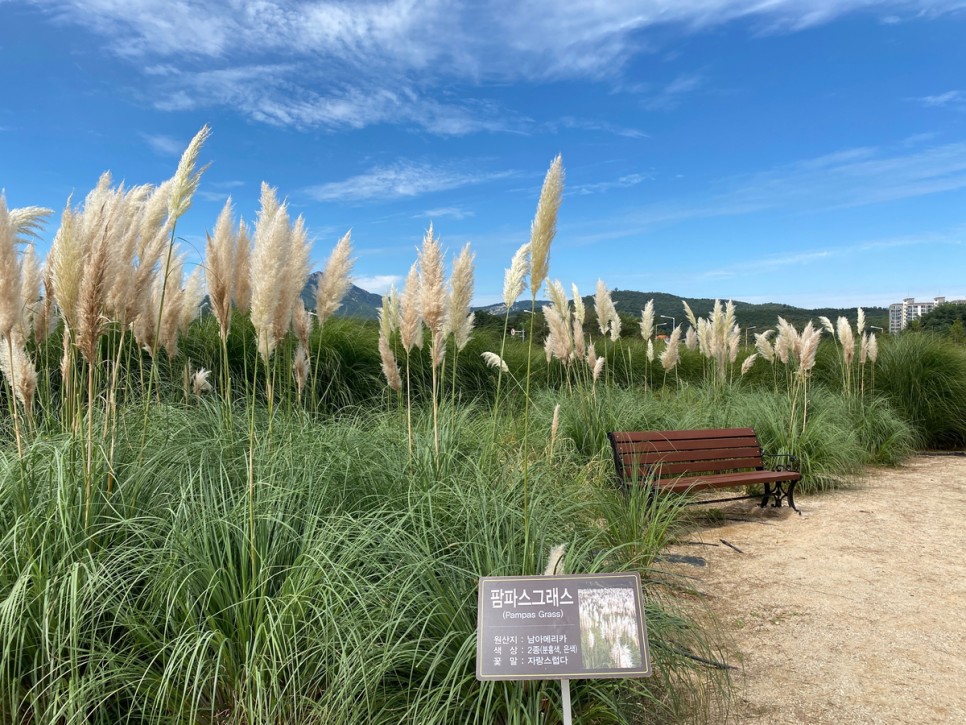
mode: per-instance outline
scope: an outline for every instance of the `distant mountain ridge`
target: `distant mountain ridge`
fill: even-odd
[[[688,298],[662,292],[641,292],[625,290],[612,290],[612,298],[616,308],[623,316],[639,318],[648,300],[654,299],[655,322],[666,324],[669,332],[671,321],[662,317],[673,318],[675,325],[686,321],[682,302],[687,302],[696,316],[707,316],[714,306],[714,298]],[[779,303],[751,303],[735,300],[736,316],[741,327],[757,327],[763,330],[774,326],[779,316],[799,327],[811,320],[817,324],[819,316],[826,316],[834,322],[840,315],[854,321],[856,316],[856,308],[802,308]],[[341,316],[375,320],[381,304],[381,296],[352,285],[337,314]],[[888,310],[883,307],[863,307],[868,324],[888,328]],[[301,296],[310,310],[315,308],[315,290],[322,272],[316,272],[310,275]],[[505,304],[499,303],[473,309],[502,317],[506,312]],[[528,299],[513,304],[512,312],[517,313],[530,309],[531,303]],[[590,318],[593,314],[593,295],[583,297]],[[546,300],[537,300],[537,310],[550,302]]]

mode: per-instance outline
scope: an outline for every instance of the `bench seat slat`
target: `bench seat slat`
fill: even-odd
[[[682,430],[668,431],[638,431],[618,432],[612,433],[617,443],[628,443],[645,441],[664,440],[700,439],[717,438],[726,438],[740,436],[755,437],[754,428],[736,428],[734,429]]]
[[[621,458],[625,467],[636,464],[641,465],[652,465],[660,463],[670,463],[721,459],[752,458],[761,459],[760,449],[756,446],[753,447],[730,448],[724,449],[719,448],[690,451],[666,452],[621,452]],[[758,463],[750,467],[757,467]]]
[[[699,476],[692,478],[665,478],[654,481],[655,485],[659,490],[675,493],[681,493],[711,488],[726,487],[772,483],[800,480],[802,474],[795,472],[782,472],[757,471],[749,472]]]
[[[716,448],[722,449],[758,446],[758,439],[754,436],[742,436],[740,437],[705,439],[684,439],[672,441],[648,441],[624,443],[618,443],[618,450],[623,453],[638,452],[648,452],[701,450]]]
[[[662,464],[656,467],[656,475],[666,478],[671,474],[683,474],[730,471],[741,469],[753,469],[761,467],[761,458],[743,458],[737,459],[702,461],[697,461],[678,463]]]

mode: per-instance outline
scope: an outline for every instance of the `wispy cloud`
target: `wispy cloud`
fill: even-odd
[[[586,195],[603,193],[613,189],[629,188],[654,178],[652,174],[648,173],[634,173],[621,176],[615,180],[574,185],[569,188],[566,193],[576,195]]]
[[[955,143],[910,150],[900,144],[900,150],[865,147],[845,150],[757,172],[724,178],[712,184],[704,195],[685,201],[657,203],[629,209],[613,215],[619,222],[609,227],[596,221],[584,232],[573,230],[571,244],[578,246],[634,237],[652,230],[692,220],[745,215],[770,210],[778,210],[793,214],[811,214],[830,210],[886,203],[966,188],[966,143]]]
[[[484,183],[512,176],[513,172],[495,172],[485,173],[456,170],[409,162],[399,162],[392,165],[373,168],[366,172],[341,181],[330,182],[310,187],[305,190],[305,194],[318,201],[350,201],[387,200],[419,196],[430,193],[450,190],[466,186]]]
[[[170,156],[180,156],[184,151],[187,146],[188,142],[163,134],[149,134],[143,133],[142,137],[155,152],[161,155]]]
[[[356,278],[352,281],[355,285],[371,293],[382,295],[387,293],[391,287],[398,285],[403,278],[398,275],[376,275]]]
[[[699,74],[685,74],[679,76],[650,97],[643,101],[642,105],[646,110],[659,111],[667,111],[675,109],[682,103],[685,96],[698,90],[705,82],[705,78]]]
[[[601,2],[545,0],[470,3],[459,0],[393,0],[347,3],[330,0],[235,0],[226,4],[203,0],[28,0],[45,8],[56,21],[83,27],[102,39],[107,48],[142,70],[144,98],[164,110],[222,107],[236,110],[257,121],[281,126],[337,128],[359,128],[378,123],[406,124],[437,135],[520,130],[525,123],[483,101],[440,101],[454,83],[477,89],[480,81],[540,81],[554,79],[618,80],[631,57],[652,49],[651,31],[691,34],[741,20],[755,32],[793,32],[860,11],[938,15],[962,8],[962,0],[775,0],[751,3],[746,0],[612,0]],[[668,109],[701,85],[700,76],[676,78],[647,102],[655,109]],[[634,129],[608,129],[600,123],[600,130],[633,134]]]
[[[619,126],[604,120],[566,116],[547,124],[548,130],[555,131],[560,128],[600,132],[630,138],[644,139],[650,136],[639,129]]]
[[[475,212],[457,207],[440,207],[442,208],[430,209],[412,218],[423,218],[434,219],[446,217],[461,220],[475,216]]]
[[[937,108],[950,108],[958,110],[966,110],[966,91],[958,90],[951,90],[940,94],[921,97],[914,99],[926,107]]]

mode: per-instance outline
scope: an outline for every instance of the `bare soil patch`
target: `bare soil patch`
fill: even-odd
[[[728,662],[738,668],[733,675],[738,696],[731,719],[743,723],[966,723],[966,457],[918,457],[899,469],[873,469],[857,488],[798,498],[802,517],[785,508],[761,510],[751,501],[725,507],[720,525],[704,523],[670,550],[671,555],[702,558],[706,564],[664,562],[661,567],[697,579],[690,582],[707,594],[706,606],[731,638]]]

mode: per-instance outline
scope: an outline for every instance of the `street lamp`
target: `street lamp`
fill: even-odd
[[[883,331],[883,328],[877,326],[871,325],[869,325],[869,329],[874,330]]]
[[[676,327],[675,322],[675,317],[671,316],[660,315],[660,317],[665,319],[669,319],[671,320],[671,324],[672,332],[675,327]]]
[[[748,326],[745,330],[745,347],[749,346],[748,345],[748,334],[750,330],[754,330],[757,329],[757,326]]]

